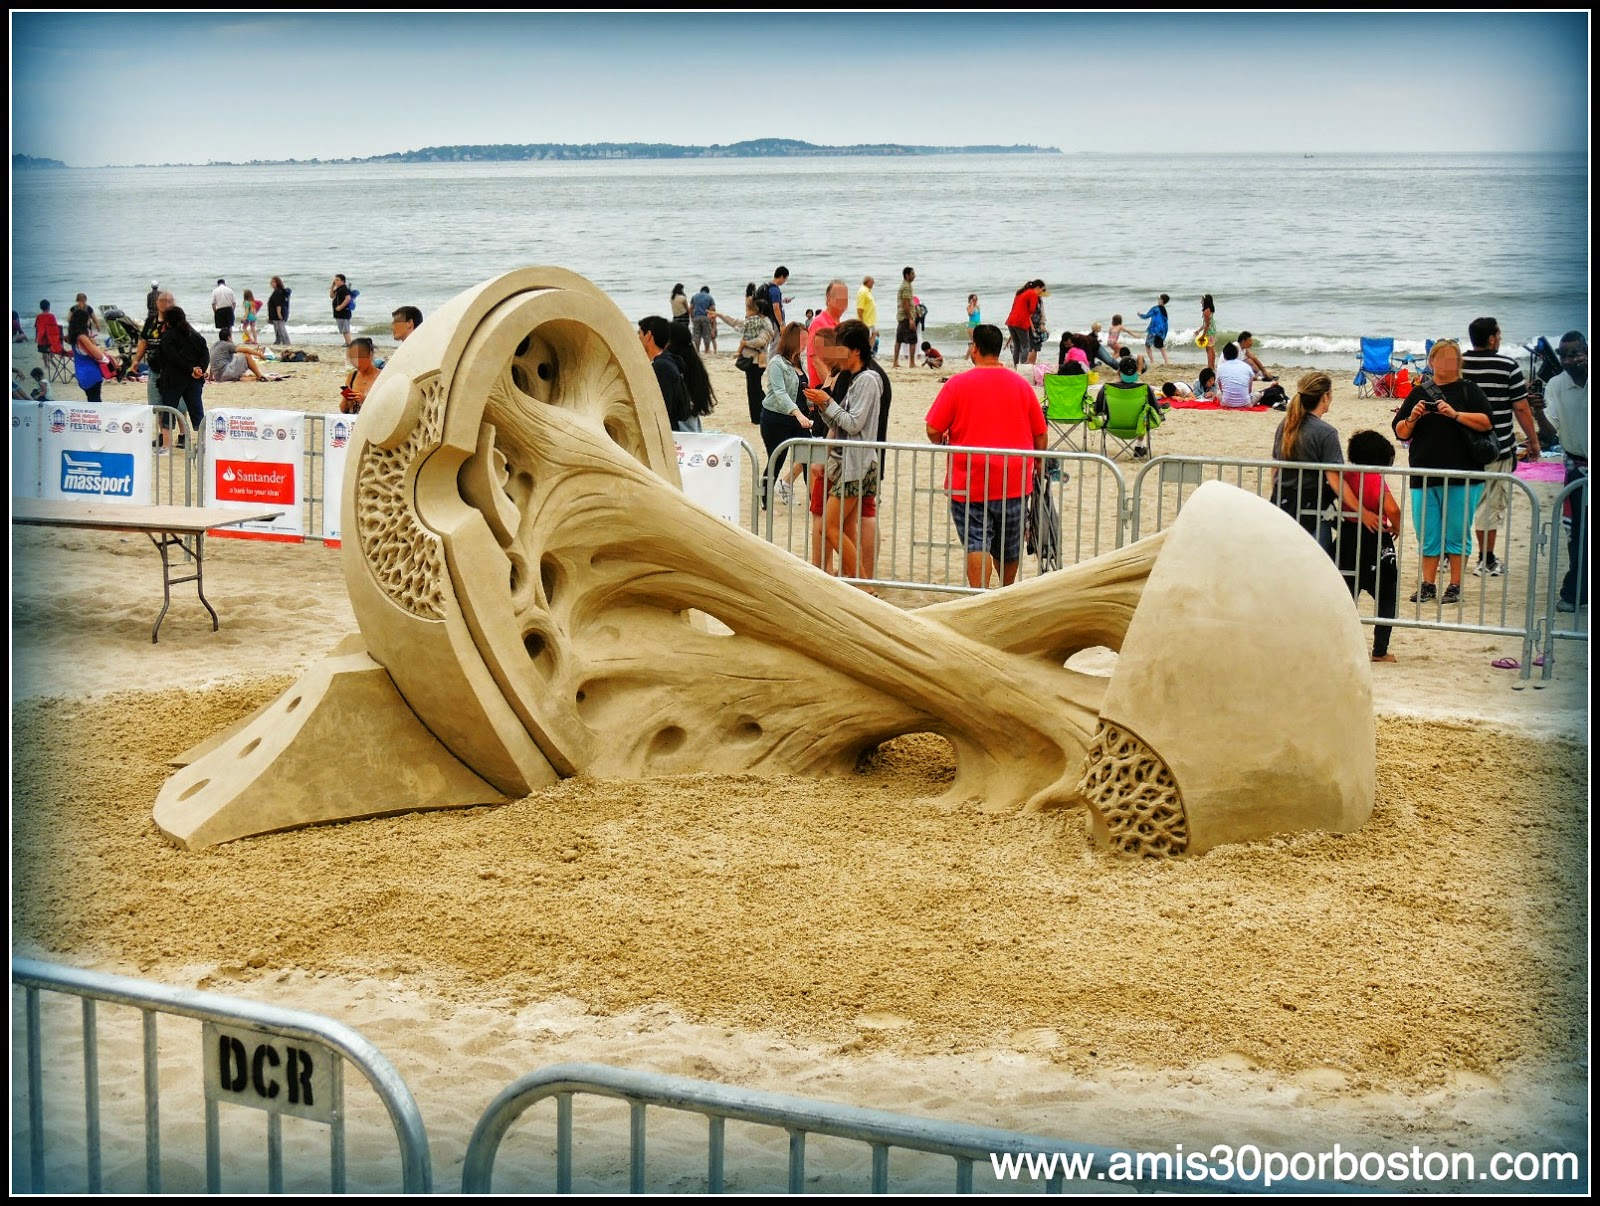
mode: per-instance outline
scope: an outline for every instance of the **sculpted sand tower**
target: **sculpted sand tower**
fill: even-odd
[[[1367,657],[1350,599],[1334,567],[1289,519],[1259,499],[1220,484],[1200,488],[1168,531],[1093,561],[993,594],[906,612],[852,589],[685,499],[658,389],[631,323],[587,281],[555,268],[513,271],[454,298],[401,346],[369,396],[355,433],[343,504],[345,575],[361,634],[258,715],[191,752],[158,798],[154,816],[165,834],[189,848],[322,821],[517,798],[562,776],[634,777],[685,772],[848,773],[862,752],[904,732],[940,732],[956,750],[953,799],[1034,808],[1089,802],[1102,840],[1130,854],[1176,854],[1299,828],[1357,829],[1372,808],[1374,739]],[[1077,650],[1103,645],[1123,652],[1110,682],[1063,667]],[[715,616],[733,635],[715,635],[696,613]]]

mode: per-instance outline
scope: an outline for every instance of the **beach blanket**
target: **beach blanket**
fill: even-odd
[[[1243,408],[1226,408],[1216,401],[1206,401],[1195,399],[1180,398],[1172,398],[1169,403],[1173,409],[1199,410],[1223,410],[1262,411],[1271,409],[1264,405],[1254,405]]]
[[[1545,482],[1558,484],[1563,482],[1565,473],[1563,460],[1559,459],[1520,462],[1515,469],[1515,476],[1528,482]]]

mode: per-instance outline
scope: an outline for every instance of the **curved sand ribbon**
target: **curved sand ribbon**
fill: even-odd
[[[188,847],[333,819],[506,800],[566,776],[629,777],[690,772],[847,773],[865,751],[904,732],[935,731],[951,741],[959,769],[947,797],[1005,807],[1092,803],[1102,837],[1129,854],[1175,854],[1238,838],[1239,825],[1214,827],[1185,807],[1215,772],[1175,733],[1162,729],[1183,758],[1167,771],[1164,790],[1150,789],[1131,744],[1160,726],[1117,686],[1124,673],[1140,678],[1146,659],[1124,657],[1110,683],[1062,665],[1079,648],[1119,648],[1143,625],[1155,650],[1178,640],[1190,598],[1167,587],[1161,615],[1146,620],[1148,585],[1173,544],[1187,542],[1212,559],[1241,521],[1250,540],[1309,545],[1296,525],[1267,505],[1229,487],[1202,487],[1169,532],[999,593],[905,612],[856,590],[693,504],[682,494],[663,405],[633,325],[588,281],[557,268],[526,268],[455,297],[399,348],[367,398],[350,451],[343,502],[345,577],[362,636],[243,726],[196,749],[160,795],[155,816],[164,833]],[[1364,810],[1359,776],[1320,803],[1249,819],[1247,836],[1296,827],[1356,828],[1370,809],[1372,744],[1367,741]],[[1366,670],[1359,632],[1339,575],[1312,544],[1324,570],[1315,592]],[[1272,576],[1266,591],[1239,591],[1278,616],[1290,602],[1305,615],[1304,583],[1288,596]],[[1239,614],[1229,646],[1236,657],[1258,641],[1259,614]],[[1341,705],[1372,722],[1367,686],[1340,679]],[[310,754],[359,724],[361,745]],[[1120,706],[1110,739],[1102,703],[1115,697]],[[732,633],[717,636],[700,616],[713,616]],[[1164,803],[1123,806],[1165,790]],[[1163,714],[1196,705],[1168,699]]]

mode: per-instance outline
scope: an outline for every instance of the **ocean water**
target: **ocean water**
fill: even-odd
[[[914,265],[934,344],[963,346],[967,293],[978,292],[986,321],[1003,322],[1015,290],[1029,277],[1048,281],[1047,322],[1053,333],[1122,315],[1135,329],[1160,292],[1170,293],[1173,358],[1193,362],[1201,293],[1212,293],[1223,333],[1249,328],[1268,362],[1338,368],[1352,365],[1361,335],[1394,336],[1403,352],[1441,335],[1464,336],[1473,317],[1497,316],[1509,345],[1588,324],[1588,158],[1582,155],[1061,155],[910,158],[67,169],[13,174],[12,303],[27,327],[41,297],[62,314],[77,292],[136,313],[156,278],[192,313],[209,320],[208,296],[218,276],[265,299],[273,273],[292,285],[291,332],[309,343],[332,339],[328,280],[343,271],[360,292],[355,325],[387,334],[390,310],[411,303],[428,313],[458,291],[515,266],[563,265],[597,282],[630,317],[667,312],[671,286],[709,284],[723,311],[741,316],[744,284],[789,266],[790,316],[820,305],[827,280],[876,276],[881,328],[888,332],[902,267]]]

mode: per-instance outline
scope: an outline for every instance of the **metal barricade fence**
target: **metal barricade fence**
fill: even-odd
[[[760,526],[762,487],[761,469],[758,455],[749,441],[741,436],[735,436],[739,441],[749,465],[749,531],[759,535],[761,530]],[[734,433],[719,433],[730,435]]]
[[[1543,656],[1542,681],[1548,681],[1553,675],[1557,640],[1588,640],[1588,578],[1590,569],[1587,539],[1589,532],[1589,496],[1586,477],[1567,483],[1557,495],[1549,511],[1550,518],[1545,530],[1546,560],[1549,570],[1544,602],[1541,639]],[[1563,599],[1574,606],[1570,612],[1560,610]]]
[[[729,1121],[782,1130],[787,1136],[787,1188],[790,1193],[806,1192],[808,1136],[831,1137],[867,1145],[870,1150],[870,1191],[877,1194],[889,1191],[891,1150],[951,1157],[954,1163],[953,1189],[961,1194],[974,1192],[974,1167],[988,1166],[1001,1188],[1016,1188],[1015,1182],[1002,1180],[998,1165],[1003,1157],[1029,1155],[1049,1158],[1046,1192],[1063,1192],[1067,1179],[1100,1182],[1119,1180],[1113,1161],[1125,1154],[1109,1148],[837,1104],[669,1075],[586,1064],[563,1064],[525,1074],[500,1093],[477,1122],[464,1159],[463,1193],[489,1193],[502,1139],[519,1116],[543,1100],[556,1099],[555,1192],[570,1193],[573,1188],[573,1097],[581,1093],[623,1101],[629,1110],[628,1171],[630,1193],[646,1193],[647,1108],[652,1107],[701,1115],[707,1120],[706,1193],[722,1193],[725,1188],[726,1126]],[[1168,1163],[1164,1174],[1121,1180],[1139,1190],[1190,1190],[1208,1192],[1262,1192],[1261,1183],[1239,1178],[1208,1180],[1184,1179],[1182,1168]],[[1274,1192],[1342,1192],[1353,1187],[1336,1183],[1285,1180],[1272,1187]],[[529,1185],[499,1192],[539,1192]]]
[[[798,438],[774,448],[761,484],[769,500],[764,535],[768,540],[846,580],[867,585],[965,594],[983,590],[968,583],[967,542],[958,528],[952,503],[963,478],[983,485],[977,492],[1011,495],[1009,504],[962,503],[967,531],[1003,558],[1016,553],[1018,581],[1115,550],[1124,544],[1127,486],[1117,466],[1105,457],[1081,451],[1020,451],[1012,449]],[[808,505],[817,495],[796,478],[786,504],[777,486],[798,458],[813,484],[830,448],[868,449],[878,454],[879,478],[875,517],[864,517],[856,499],[823,500],[824,515],[812,516]]]
[[[1364,587],[1356,600],[1364,625],[1434,629],[1518,638],[1523,642],[1519,687],[1529,680],[1540,623],[1541,502],[1527,484],[1513,475],[1326,463],[1306,464],[1249,459],[1165,456],[1150,460],[1136,476],[1132,490],[1132,540],[1163,530],[1176,516],[1188,494],[1206,480],[1222,480],[1275,503],[1281,475],[1285,497],[1294,497],[1293,516],[1330,551],[1351,588]],[[1379,476],[1399,507],[1402,520],[1392,535],[1393,558],[1382,535],[1322,507],[1325,474],[1329,472]],[[1505,569],[1498,576],[1479,576],[1472,565],[1475,513],[1487,487],[1505,490],[1505,511],[1495,526],[1502,537],[1498,551]],[[1451,560],[1460,561],[1459,599],[1448,599]],[[1426,587],[1429,561],[1435,561],[1431,591]]]
[[[297,1010],[14,957],[11,981],[25,993],[27,1192],[45,1192],[46,1141],[59,1161],[72,1120],[47,1116],[40,993],[44,991],[80,998],[85,1187],[91,1193],[103,1192],[100,1059],[102,1040],[97,1002],[139,1009],[141,1026],[145,1192],[162,1193],[161,1072],[158,1062],[158,1015],[200,1020],[204,1061],[205,1185],[212,1194],[222,1190],[221,1103],[247,1105],[267,1112],[266,1174],[269,1192],[284,1191],[283,1114],[327,1124],[331,1191],[345,1191],[347,1103],[342,1080],[346,1060],[364,1075],[392,1122],[400,1149],[402,1188],[407,1192],[430,1192],[432,1179],[427,1133],[412,1094],[387,1058],[357,1032],[342,1023]],[[131,1097],[127,1081],[114,1082],[113,1100]],[[296,1172],[304,1173],[309,1165],[296,1162]]]
[[[203,458],[202,441],[197,438],[186,411],[163,405],[151,406],[155,419],[155,431],[151,453],[153,464],[153,500],[156,504],[194,506],[201,501],[198,495],[203,480],[200,474]],[[169,424],[175,427],[176,433],[173,451],[162,448],[161,432]]]

